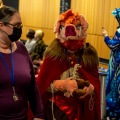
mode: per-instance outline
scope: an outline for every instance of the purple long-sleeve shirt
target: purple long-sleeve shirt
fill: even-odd
[[[15,50],[13,53],[14,65],[14,78],[15,83],[14,83],[16,94],[18,95],[19,99],[16,103],[13,99],[13,96],[12,83],[10,77],[10,76],[0,56],[0,120],[26,120],[28,105],[28,100],[30,103],[30,105],[35,116],[36,117],[40,118],[44,118],[43,111],[42,103],[41,100],[37,86],[35,79],[34,72],[31,60],[30,61],[29,55],[24,45],[20,42],[16,42],[17,46],[16,52]],[[4,60],[5,60],[10,71],[12,72],[11,58],[9,53],[2,53]]]

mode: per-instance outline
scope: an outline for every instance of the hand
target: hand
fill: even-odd
[[[107,31],[103,28],[102,29],[102,33],[104,37],[108,36],[108,35]]]
[[[33,64],[39,64],[39,60],[35,60],[34,59]]]
[[[44,61],[40,59],[38,60],[34,60],[33,63],[35,65],[39,64],[40,66],[43,62]]]
[[[35,118],[32,120],[44,120],[46,119]]]
[[[83,88],[86,92],[87,93],[79,98],[81,99],[87,96],[87,95],[91,95],[94,91],[94,87],[91,83],[89,86],[90,87],[85,87]]]

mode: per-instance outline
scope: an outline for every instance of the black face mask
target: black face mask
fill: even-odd
[[[13,34],[9,35],[8,36],[12,43],[13,42],[18,41],[21,36],[22,32],[22,28],[13,27]]]

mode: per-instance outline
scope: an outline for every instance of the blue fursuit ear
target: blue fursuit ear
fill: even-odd
[[[120,8],[116,8],[113,12],[112,10],[112,14],[114,15],[118,22],[119,26],[117,27],[120,27]]]

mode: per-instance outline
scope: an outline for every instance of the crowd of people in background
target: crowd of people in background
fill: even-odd
[[[35,74],[37,75],[40,69],[40,65],[42,64],[43,60],[43,56],[45,49],[46,51],[47,46],[44,41],[43,39],[44,35],[44,33],[41,29],[34,31],[36,30],[28,29],[26,36],[28,39],[25,43],[25,45],[31,58],[33,65]]]

